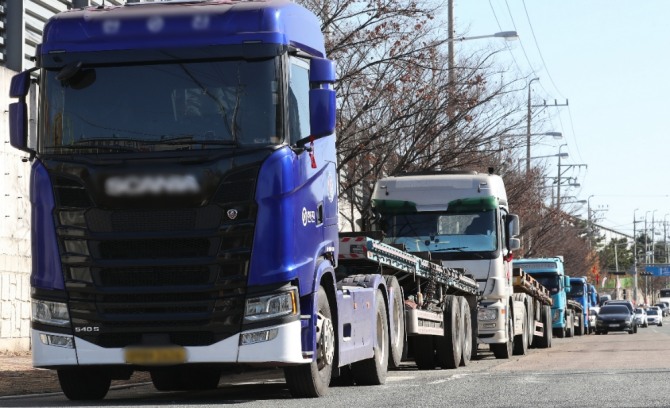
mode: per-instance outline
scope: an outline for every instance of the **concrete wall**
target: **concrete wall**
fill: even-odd
[[[31,266],[30,219],[29,184],[30,163],[23,163],[20,158],[26,155],[14,149],[9,145],[8,106],[11,100],[8,96],[9,82],[15,71],[0,67],[0,109],[2,115],[0,122],[0,351],[21,351],[30,349],[29,333],[30,325],[30,285],[29,281]]]

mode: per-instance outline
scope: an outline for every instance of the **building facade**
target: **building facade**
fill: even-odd
[[[44,24],[52,15],[73,8],[73,1],[67,0],[0,0],[0,90],[0,102],[2,106],[2,124],[0,128],[0,228],[0,352],[12,352],[30,350],[29,330],[30,326],[30,280],[31,258],[29,180],[31,162],[22,160],[26,154],[13,149],[9,144],[8,123],[8,106],[11,101],[8,94],[11,79],[14,74],[34,66],[35,47],[40,43]],[[35,107],[36,95],[36,87],[34,85],[29,99],[31,114],[28,140],[35,141],[36,121]],[[97,6],[102,5],[120,5],[126,2],[121,0],[74,0],[77,6],[86,3]]]

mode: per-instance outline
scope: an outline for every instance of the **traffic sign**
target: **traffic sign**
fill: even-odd
[[[654,276],[670,276],[670,264],[656,264],[652,265],[645,265],[645,269],[644,267],[645,272]]]

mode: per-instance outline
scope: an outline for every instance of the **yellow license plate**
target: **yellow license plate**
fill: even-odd
[[[127,364],[148,365],[164,365],[186,363],[186,350],[182,347],[164,347],[158,348],[142,347],[126,348],[125,351],[125,360]]]

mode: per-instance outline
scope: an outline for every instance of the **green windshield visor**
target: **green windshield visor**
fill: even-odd
[[[499,207],[499,202],[497,198],[492,196],[485,197],[469,198],[455,200],[448,203],[447,214],[466,214],[494,210]]]

